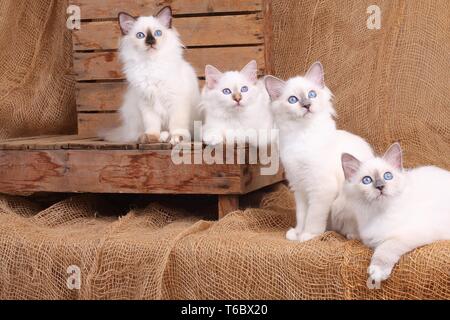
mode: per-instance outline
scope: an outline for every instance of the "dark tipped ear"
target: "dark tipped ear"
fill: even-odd
[[[205,72],[206,84],[209,89],[214,89],[217,84],[219,80],[222,76],[223,75],[221,71],[218,70],[218,69],[211,65],[207,65],[205,68]]]
[[[134,25],[136,21],[136,18],[124,12],[120,12],[118,15],[118,18],[121,31],[123,35],[127,35],[130,32]]]
[[[173,18],[172,12],[172,8],[169,6],[167,6],[163,8],[157,13],[156,17],[165,27],[169,29],[172,28],[172,16]]]
[[[403,154],[402,149],[399,143],[394,143],[394,144],[390,146],[383,157],[383,159],[396,168],[400,170],[404,169],[403,168]]]
[[[346,153],[343,153],[341,157],[342,166],[344,173],[344,175],[346,180],[350,180],[358,171],[360,167],[361,163],[358,159],[351,155]]]
[[[284,81],[278,78],[269,75],[264,78],[264,81],[266,89],[270,96],[272,100],[276,100],[282,95],[284,88],[286,84]]]
[[[324,80],[324,69],[322,64],[318,61],[314,63],[313,63],[309,69],[305,77],[313,82],[321,88],[324,88],[325,85]]]
[[[250,61],[240,72],[242,74],[248,79],[252,82],[254,83],[257,81],[258,75],[257,76],[258,73],[257,62],[254,60]]]

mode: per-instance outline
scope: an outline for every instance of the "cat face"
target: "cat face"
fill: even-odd
[[[206,89],[210,98],[214,100],[218,106],[231,112],[238,111],[253,103],[258,94],[257,79],[257,65],[256,61],[252,61],[240,71],[232,71],[223,73],[213,66],[208,65],[205,70],[206,80]]]
[[[329,114],[334,115],[335,112],[332,106],[331,101],[332,95],[328,88],[324,85],[324,77],[323,68],[320,62],[316,62],[310,68],[304,77],[299,77],[293,78],[285,82],[272,76],[265,77],[265,82],[266,88],[273,102],[272,107],[275,116],[292,120],[307,120],[323,114]]]
[[[374,158],[365,162],[361,162],[350,154],[342,154],[342,164],[348,187],[363,199],[368,202],[381,201],[394,197],[402,192],[404,185],[404,176],[402,164],[402,151],[400,146],[397,142],[389,148],[385,155],[381,158]]]
[[[127,44],[132,46],[136,50],[145,53],[151,54],[160,51],[164,48],[169,47],[174,45],[178,45],[178,35],[174,29],[172,29],[172,11],[170,7],[165,7],[154,17],[143,17],[135,18],[126,13],[119,13],[119,24],[123,35],[123,39]]]

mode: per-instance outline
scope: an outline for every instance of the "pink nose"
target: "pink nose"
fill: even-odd
[[[233,100],[239,103],[242,99],[242,98],[241,94],[234,94],[233,96]]]

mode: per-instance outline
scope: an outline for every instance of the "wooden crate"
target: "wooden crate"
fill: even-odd
[[[259,174],[260,165],[245,164],[241,165],[175,165],[171,160],[171,146],[167,144],[157,144],[145,145],[108,143],[96,138],[97,131],[118,125],[117,111],[121,104],[126,85],[117,53],[120,36],[120,31],[117,21],[118,12],[125,11],[136,16],[154,14],[165,5],[171,5],[174,13],[174,25],[178,30],[184,43],[187,47],[185,55],[187,60],[193,64],[202,86],[204,81],[204,65],[212,64],[224,70],[240,68],[252,59],[257,59],[260,75],[272,73],[271,54],[271,9],[270,0],[74,0],[70,3],[81,7],[82,29],[73,31],[74,72],[77,81],[76,94],[78,117],[78,136],[49,136],[7,140],[0,144],[0,192],[11,194],[29,194],[37,192],[133,193],[176,194],[195,194],[216,195],[219,199],[219,212],[221,216],[237,208],[239,196],[283,180],[282,168],[275,176],[263,176]]]

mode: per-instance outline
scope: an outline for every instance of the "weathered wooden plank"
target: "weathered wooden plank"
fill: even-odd
[[[264,24],[260,14],[247,14],[249,15],[226,16],[194,17],[174,19],[174,25],[179,33],[183,44],[189,47],[198,46],[241,45],[260,44],[264,43]],[[116,21],[103,21],[101,22],[87,22],[82,24],[80,30],[73,31],[73,48],[75,51],[86,50],[109,50],[118,48],[121,36],[120,27]]]
[[[87,135],[98,136],[99,132],[110,129],[116,127],[120,125],[120,119],[118,113],[78,113],[78,134],[83,135]]]
[[[144,193],[165,194],[169,193],[180,194],[236,194],[241,192],[241,168],[237,165],[175,165],[171,159],[171,151],[111,150],[51,150],[47,151],[0,151],[0,193],[13,194],[21,194],[37,192],[74,192],[97,193]]]
[[[125,0],[70,0],[70,3],[81,7],[82,13],[82,19],[101,19],[116,18],[120,11],[125,11],[135,16],[146,16],[153,15],[160,10],[163,6],[171,5],[174,15],[193,14],[216,13],[223,13],[247,11],[260,11],[262,6],[262,0],[161,0],[157,1],[153,0],[135,0],[131,1]]]
[[[66,149],[77,150],[136,150],[138,147],[137,143],[118,143],[102,141],[81,141],[77,142],[73,142],[69,143]]]
[[[284,174],[284,170],[280,162],[279,165],[276,169],[276,174],[264,175],[261,174],[261,168],[269,166],[263,166],[259,164],[247,165],[242,167],[242,189],[244,193],[249,193],[257,190],[261,188],[261,186],[268,186],[285,180]]]
[[[218,215],[219,219],[223,218],[228,214],[233,212],[239,210],[239,196],[237,195],[219,195],[218,198]]]
[[[126,91],[127,86],[127,82],[102,82],[86,83],[80,82],[76,84],[77,108],[78,112],[95,111],[115,111],[119,109],[123,100],[123,96]],[[200,88],[202,88],[204,84],[204,80],[200,80],[199,83]]]
[[[249,47],[204,48],[190,49],[186,49],[186,58],[194,67],[198,76],[204,77],[204,69],[207,64],[211,64],[223,70],[239,70],[251,60],[255,59],[258,63],[259,70],[260,74],[264,74],[265,66],[264,51],[264,47],[260,46],[251,46]],[[74,55],[74,72],[78,81],[93,80],[110,80],[125,79],[121,69],[122,67],[119,61],[117,52],[102,52],[86,53],[76,52]]]

